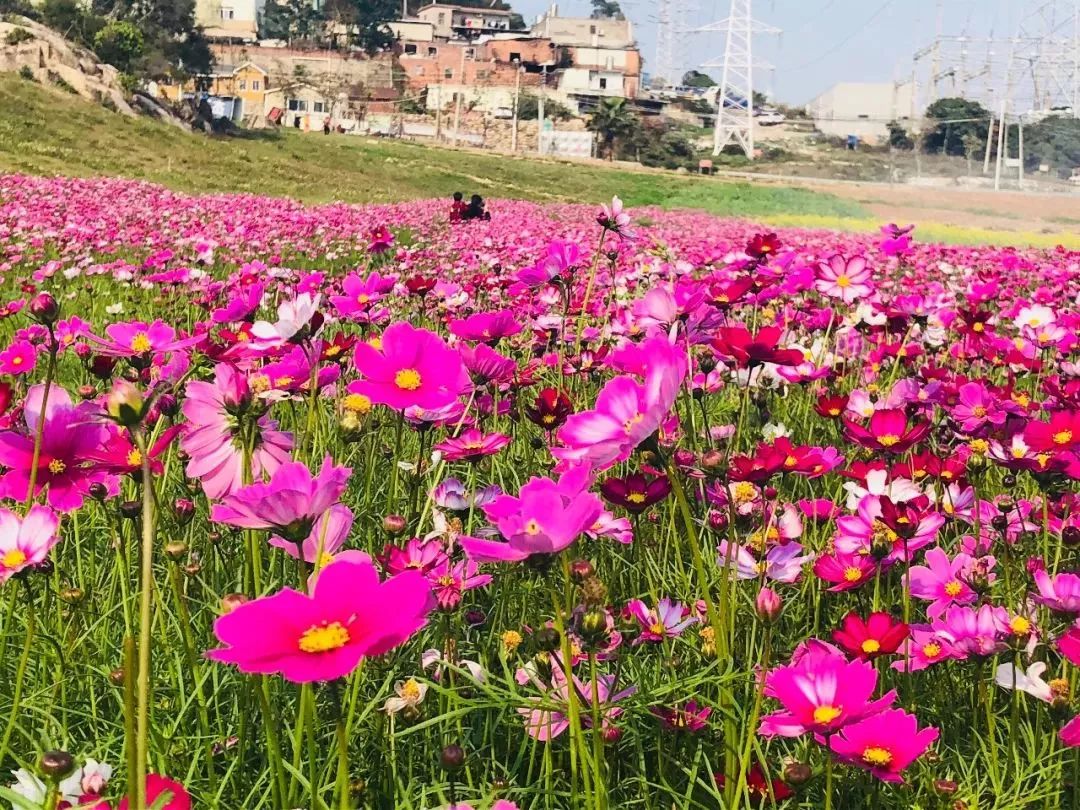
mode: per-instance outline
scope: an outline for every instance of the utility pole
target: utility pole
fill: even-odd
[[[458,79],[459,86],[456,95],[456,103],[454,117],[454,129],[453,144],[456,148],[459,144],[460,118],[465,85],[465,61],[466,47],[464,43],[461,46],[461,52],[460,65]]]
[[[983,171],[984,176],[989,173],[990,162],[992,150],[992,145],[995,132],[995,120],[994,113],[991,111],[984,158]]]
[[[545,116],[546,81],[547,69],[547,65],[542,65],[542,81],[538,98],[538,117],[537,150],[540,155],[544,154],[544,145],[543,140]]]
[[[513,113],[511,139],[511,150],[516,155],[518,142],[519,116],[519,105],[521,74],[523,69],[520,64],[519,60],[515,60],[516,71],[513,101]]]
[[[714,155],[718,155],[730,143],[736,143],[751,161],[754,156],[754,91],[753,68],[771,68],[767,63],[755,62],[752,49],[753,36],[760,33],[779,34],[779,29],[755,21],[752,15],[751,0],[731,0],[730,14],[725,20],[697,29],[702,32],[727,32],[723,60],[704,63],[704,67],[721,68],[722,74],[717,101],[717,109],[714,131]]]
[[[1018,186],[1022,191],[1024,184],[1024,129],[1023,118],[1021,114],[1018,119],[1018,145],[1019,149],[1018,162]]]
[[[1002,170],[1004,161],[1004,152],[1006,140],[1005,136],[1006,132],[1006,119],[1007,101],[1003,100],[1001,103],[1000,114],[1000,122],[998,132],[998,141],[997,145],[998,149],[997,159],[995,165],[995,191],[1000,191]]]
[[[436,85],[436,112],[435,135],[435,141],[437,145],[440,141],[441,137],[442,109],[442,94],[441,90],[442,84],[440,76],[440,80]]]

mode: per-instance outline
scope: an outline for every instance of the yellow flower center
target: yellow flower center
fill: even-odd
[[[813,719],[816,724],[821,725],[825,725],[832,722],[841,715],[843,709],[829,705],[823,705],[816,708],[813,713]]]
[[[835,282],[838,287],[845,288],[849,287],[851,283],[851,279],[846,275],[840,275]]]
[[[146,333],[144,332],[138,332],[132,340],[130,346],[131,350],[138,353],[145,353],[151,350],[152,345]]]
[[[1069,430],[1063,430],[1054,434],[1053,439],[1054,443],[1058,445],[1064,445],[1070,443],[1073,438],[1073,433]]]
[[[979,418],[985,417],[987,415],[987,411],[986,407],[980,405],[975,407],[974,407],[972,411],[973,415]]]
[[[858,582],[862,577],[862,573],[860,569],[852,566],[846,568],[843,575],[846,582]]]
[[[419,685],[414,678],[410,678],[403,683],[400,696],[407,701],[412,702],[416,702],[420,700],[421,696],[421,690]]]
[[[449,587],[455,585],[455,580],[453,576],[449,575],[444,575],[437,578],[437,584],[444,587]]]
[[[633,431],[634,427],[643,421],[645,415],[638,413],[624,422],[624,429],[625,433],[629,434]]]
[[[48,463],[48,468],[49,472],[55,475],[63,473],[66,468],[66,464],[62,461],[58,459],[54,459]]]
[[[555,415],[551,414],[546,414],[541,417],[541,421],[545,424],[549,425],[555,423],[556,419]]]
[[[985,329],[985,324],[981,322],[977,322],[972,325],[972,331],[979,333],[983,332]]]
[[[733,492],[736,502],[741,503],[745,503],[754,500],[757,495],[757,491],[754,485],[749,482],[744,481],[735,483]]]
[[[944,588],[945,593],[950,597],[956,597],[962,592],[962,586],[960,582],[954,580],[947,583]]]
[[[1025,636],[1029,634],[1031,629],[1031,623],[1026,617],[1018,616],[1011,620],[1010,624],[1010,628],[1013,633],[1018,636]]]
[[[333,622],[328,624],[313,626],[303,632],[299,640],[299,648],[305,653],[321,653],[338,649],[346,645],[350,639],[349,631],[339,622]]]
[[[322,552],[318,560],[319,568],[324,568],[328,565],[333,562],[334,558],[333,554],[326,552]]]
[[[528,521],[525,527],[525,533],[529,535],[536,535],[541,532],[541,528],[535,519],[533,519]]]
[[[382,350],[382,343],[381,336],[375,336],[368,340],[368,344],[377,350]]]
[[[293,380],[291,376],[287,375],[283,375],[275,380],[274,385],[279,388],[283,388],[288,386],[292,384]]]
[[[643,493],[637,492],[633,492],[628,494],[626,499],[630,502],[636,504],[640,504],[646,502],[646,497]]]
[[[872,654],[878,652],[881,647],[880,642],[875,639],[865,639],[861,645],[861,650],[866,654]]]
[[[880,767],[889,765],[893,758],[892,753],[884,748],[874,746],[866,748],[863,753],[863,758],[864,762],[870,765]]]
[[[415,391],[421,387],[421,375],[414,369],[400,369],[395,375],[395,383],[401,390]]]
[[[141,466],[142,460],[141,452],[137,449],[134,449],[129,452],[126,459],[128,466],[135,467]]]
[[[987,453],[989,449],[989,442],[984,439],[974,439],[968,444],[973,453],[983,455]]]
[[[359,294],[356,299],[357,303],[361,304],[365,304],[369,302],[370,296],[366,294]]]
[[[922,653],[926,658],[931,659],[938,657],[941,653],[941,646],[932,642],[925,645],[922,649]]]
[[[13,549],[6,552],[0,559],[0,567],[11,569],[16,568],[26,562],[27,556],[21,549]]]
[[[12,360],[12,364],[15,366],[21,366],[24,362],[24,358],[20,356],[15,356]]]
[[[666,631],[666,628],[664,624],[659,622],[655,622],[650,625],[649,629],[652,634],[657,635],[665,635]]]
[[[370,398],[362,394],[354,393],[346,396],[344,400],[344,405],[345,409],[352,412],[361,414],[370,412],[372,405]]]
[[[891,447],[900,442],[900,436],[893,434],[887,434],[878,438],[878,443],[884,447]]]
[[[523,639],[520,633],[514,630],[508,630],[502,633],[501,640],[504,648],[510,653],[522,643]]]
[[[833,417],[839,416],[842,411],[838,408],[833,407],[833,408],[828,409],[828,414]]]

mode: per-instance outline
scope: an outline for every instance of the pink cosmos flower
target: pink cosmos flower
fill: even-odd
[[[381,336],[379,349],[367,342],[358,343],[355,350],[355,363],[363,378],[350,386],[350,391],[367,396],[373,403],[382,404],[397,410],[415,407],[432,410],[443,408],[451,404],[469,383],[460,356],[437,335],[401,321],[388,327]]]
[[[933,727],[918,729],[917,717],[900,709],[889,709],[845,726],[828,739],[829,747],[840,760],[856,767],[865,769],[884,782],[903,783],[901,772],[926,751],[939,735],[938,729]]]
[[[922,670],[941,662],[953,659],[962,659],[966,656],[954,646],[953,639],[946,633],[924,625],[918,625],[910,627],[910,635],[898,652],[898,659],[890,665],[892,669],[908,673]]]
[[[835,584],[827,590],[831,592],[841,592],[857,588],[874,578],[878,565],[877,561],[869,555],[858,553],[838,553],[819,555],[813,569],[816,577]]]
[[[525,718],[526,732],[539,742],[547,742],[557,737],[569,728],[568,708],[569,686],[559,658],[553,656],[551,663],[552,674],[550,683],[545,683],[531,673],[525,675],[525,683],[530,681],[546,696],[539,698],[530,698],[530,703],[539,704],[545,708],[519,708],[518,713]],[[598,676],[596,687],[597,708],[595,714],[599,716],[601,728],[605,731],[615,730],[611,722],[623,713],[623,709],[613,704],[637,691],[635,686],[615,692],[616,676],[610,674]],[[587,727],[592,727],[594,695],[592,682],[581,682],[577,677],[571,675],[581,708],[581,722]]]
[[[225,306],[214,310],[211,316],[214,323],[219,324],[232,323],[250,320],[259,309],[266,287],[266,282],[258,282],[241,287],[237,290],[229,289],[230,295]]]
[[[211,520],[246,529],[267,529],[284,538],[298,544],[304,543],[316,522],[338,501],[346,486],[351,470],[345,467],[335,466],[327,455],[317,476],[313,476],[305,464],[297,462],[284,463],[275,472],[268,483],[255,483],[239,489],[211,509]]]
[[[37,351],[29,341],[19,340],[14,342],[2,351],[0,351],[0,373],[16,376],[20,376],[30,373],[36,366]]]
[[[450,321],[449,326],[450,333],[464,340],[476,341],[484,343],[495,343],[504,337],[508,337],[520,333],[523,325],[516,319],[514,310],[501,310],[494,312],[480,312],[463,319],[455,319]]]
[[[635,234],[631,227],[631,216],[624,210],[622,200],[617,196],[613,196],[610,207],[604,204],[596,221],[603,227],[616,233],[620,236],[628,239],[633,238]]]
[[[773,669],[766,677],[765,694],[780,701],[785,710],[764,717],[758,732],[764,736],[797,737],[809,732],[829,735],[848,724],[877,713],[891,706],[897,694],[893,690],[878,700],[870,700],[877,685],[878,674],[872,663],[857,660],[848,661],[845,655],[833,646],[812,638],[797,649],[791,664]]]
[[[1034,573],[1034,580],[1040,594],[1033,597],[1034,601],[1061,613],[1080,613],[1080,576],[1070,573],[1058,573],[1052,579],[1045,569],[1041,568]]]
[[[434,602],[429,585],[420,573],[408,571],[380,583],[374,564],[341,560],[330,564],[320,572],[310,596],[288,588],[241,605],[215,620],[214,633],[224,646],[205,653],[211,660],[234,664],[243,672],[262,674],[280,673],[286,680],[298,683],[335,680],[351,673],[365,657],[381,655],[404,643],[410,636],[425,625]]]
[[[24,431],[9,430],[0,433],[0,463],[9,469],[0,477],[0,496],[22,502],[27,499],[35,440],[39,425],[43,422],[42,437],[34,496],[46,488],[49,506],[59,511],[68,512],[80,508],[93,483],[104,483],[112,495],[118,491],[118,479],[91,461],[108,439],[109,427],[101,420],[101,406],[91,402],[84,402],[74,405],[67,391],[55,384],[50,387],[46,407],[42,410],[45,389],[43,385],[32,386],[26,396],[23,409]]]
[[[119,357],[141,357],[156,353],[170,352],[189,347],[203,339],[198,335],[184,339],[177,339],[175,329],[159,319],[149,324],[142,322],[116,323],[105,328],[106,338],[97,337],[91,334],[85,336],[95,344],[96,350],[103,355]]]
[[[794,583],[801,575],[803,566],[814,559],[814,554],[803,554],[803,546],[793,541],[782,545],[770,545],[763,559],[757,558],[746,546],[738,544],[730,544],[725,540],[718,545],[718,565],[731,567],[733,576],[740,580],[756,579],[764,577],[785,583]]]
[[[58,541],[57,531],[59,527],[59,519],[51,509],[35,504],[24,518],[7,509],[0,509],[0,585],[27,567],[43,562],[51,549]]]
[[[843,419],[844,430],[849,439],[867,448],[889,453],[901,454],[924,439],[930,431],[930,424],[926,422],[919,422],[909,428],[905,411],[896,409],[877,410],[870,419],[868,427],[864,427],[848,418]]]
[[[451,564],[448,558],[444,558],[427,572],[426,576],[432,588],[439,609],[445,611],[453,610],[457,608],[465,591],[486,586],[491,582],[492,576],[488,574],[479,574],[477,563],[471,560],[464,560]]]
[[[645,342],[652,353],[643,385],[630,376],[617,377],[608,382],[600,392],[594,409],[571,415],[557,435],[563,446],[552,449],[552,454],[563,462],[589,464],[599,471],[627,459],[636,447],[658,430],[674,403],[687,372],[685,351],[672,345],[662,336]]]
[[[1004,424],[1008,413],[1001,406],[997,397],[991,393],[983,382],[969,382],[959,387],[957,394],[958,400],[950,414],[958,423],[961,430],[967,433],[973,433],[988,424],[998,427]]]
[[[948,609],[942,618],[935,620],[932,625],[933,630],[949,638],[960,658],[968,655],[989,656],[1006,648],[1005,640],[1009,635],[1010,628],[1009,615],[1005,608],[985,604],[977,609],[957,606]]]
[[[665,730],[679,732],[688,732],[693,733],[703,730],[707,725],[707,721],[711,714],[713,708],[705,706],[699,706],[696,701],[691,700],[681,707],[677,706],[673,708],[665,707],[653,707],[650,711],[658,718]]]
[[[388,545],[378,557],[382,564],[391,575],[410,570],[415,570],[425,575],[446,562],[447,556],[442,544],[439,540],[432,540],[417,538],[412,538],[402,547]]]
[[[190,795],[180,783],[167,777],[156,774],[146,774],[145,798],[147,807],[153,806],[162,810],[192,810],[192,801]],[[123,798],[118,806],[117,810],[129,810],[128,798]],[[164,804],[160,802],[164,799]]]
[[[304,560],[310,564],[327,565],[344,544],[352,527],[354,518],[353,512],[344,504],[334,504],[314,523],[308,536],[299,544],[285,539],[278,535],[272,535],[269,540],[269,545],[282,549],[291,557],[298,558],[302,550]]]
[[[592,473],[586,468],[577,468],[562,475],[557,482],[544,478],[533,478],[520,489],[517,497],[502,495],[484,507],[485,514],[495,525],[508,543],[463,537],[458,540],[467,555],[478,562],[510,562],[521,561],[534,554],[554,554],[566,548],[595,523],[604,509],[600,498],[588,492]]]
[[[498,433],[486,435],[475,429],[469,429],[455,437],[449,438],[435,445],[433,449],[442,453],[444,459],[451,462],[463,460],[472,461],[478,461],[483,457],[496,454],[510,443],[510,436]]]
[[[821,293],[849,304],[870,295],[874,291],[870,281],[872,274],[864,257],[858,256],[847,259],[840,255],[834,255],[827,263],[823,262],[817,265],[815,287]]]
[[[860,500],[856,514],[852,516],[843,516],[837,519],[837,535],[834,542],[836,551],[847,554],[856,554],[889,549],[886,557],[890,562],[904,559],[934,541],[938,532],[945,522],[945,518],[936,512],[927,513],[914,524],[915,530],[910,537],[904,538],[883,520],[883,498],[867,494]]]
[[[313,324],[321,323],[321,316],[318,311],[322,295],[313,296],[305,292],[297,295],[295,299],[284,301],[277,308],[278,320],[273,323],[263,320],[256,321],[251,328],[252,348],[263,350],[276,348],[290,341],[296,341],[318,330]]]
[[[244,473],[244,455],[242,447],[241,420],[252,419],[253,396],[246,377],[229,364],[219,363],[214,368],[214,382],[192,381],[187,384],[182,410],[188,424],[188,431],[181,441],[181,447],[190,458],[186,468],[187,477],[199,480],[207,497],[216,499],[229,495],[242,485]],[[282,463],[288,461],[293,442],[291,434],[276,430],[277,424],[264,414],[256,420],[254,432],[254,451],[251,455],[251,472],[255,480],[274,473]]]
[[[960,553],[951,561],[943,549],[935,548],[927,551],[925,555],[926,566],[911,566],[906,576],[908,588],[912,597],[933,601],[927,608],[927,616],[932,620],[941,616],[948,607],[955,604],[961,605],[975,602],[977,595],[967,582],[974,559],[969,555]]]
[[[647,642],[656,643],[679,636],[688,627],[699,620],[692,614],[685,618],[684,606],[665,597],[660,600],[655,609],[649,609],[643,601],[636,599],[626,603],[626,613],[639,623],[640,633],[632,644],[636,645]]]

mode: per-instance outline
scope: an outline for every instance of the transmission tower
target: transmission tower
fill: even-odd
[[[770,64],[754,60],[753,54],[753,37],[758,34],[778,34],[781,30],[752,19],[751,0],[732,0],[728,18],[697,29],[702,32],[723,32],[726,36],[723,58],[704,63],[703,67],[721,69],[714,134],[714,155],[719,154],[730,142],[739,145],[750,160],[754,158],[753,112],[754,85],[753,76],[754,69],[771,68]]]
[[[1075,116],[1080,112],[1080,32],[1080,0],[1027,0],[1013,45],[1010,60],[1008,98],[1014,110],[1021,113],[1024,109],[1037,114],[1056,108],[1071,107]]]

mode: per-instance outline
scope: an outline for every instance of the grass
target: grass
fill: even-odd
[[[0,171],[53,175],[113,175],[149,180],[185,192],[243,192],[290,197],[312,203],[342,201],[363,203],[450,196],[455,190],[548,202],[603,202],[618,194],[627,204],[698,208],[720,215],[766,219],[792,210],[842,220],[866,216],[859,204],[803,189],[764,187],[706,178],[480,154],[357,137],[262,131],[239,138],[211,138],[187,133],[155,121],[126,118],[87,101],[4,74],[0,78]]]

